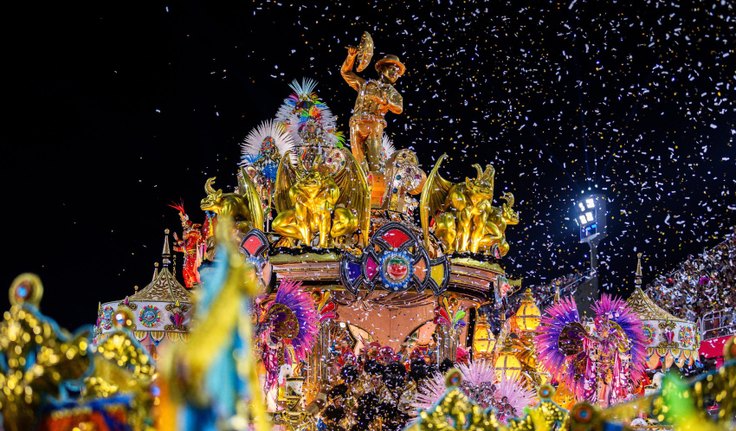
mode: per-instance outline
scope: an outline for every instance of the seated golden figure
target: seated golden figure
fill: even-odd
[[[282,236],[281,245],[291,247],[298,245],[325,248],[334,246],[338,243],[342,244],[359,229],[362,237],[357,242],[367,242],[370,205],[370,196],[365,175],[358,164],[349,152],[342,150],[334,150],[341,151],[347,162],[332,173],[326,165],[316,163],[312,169],[307,170],[303,166],[293,167],[288,153],[283,157],[278,170],[274,202],[278,213],[272,224],[273,231]]]
[[[464,182],[454,184],[442,178],[438,172],[439,167],[447,155],[442,155],[428,177],[420,198],[420,217],[426,245],[430,248],[429,239],[430,218],[434,217],[435,226],[434,233],[441,241],[447,253],[481,252],[500,257],[506,254],[509,248],[505,238],[506,225],[518,224],[518,215],[512,208],[514,195],[504,194],[502,198],[508,201],[500,208],[492,206],[494,187],[494,169],[492,165],[487,165],[484,171],[479,164],[472,165],[478,170],[476,179],[467,178]]]

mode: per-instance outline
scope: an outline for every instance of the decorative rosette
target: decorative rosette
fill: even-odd
[[[413,272],[413,258],[405,251],[400,251],[386,250],[380,257],[380,272],[382,281],[384,285],[388,290],[397,291],[405,290],[411,279]]]
[[[145,305],[141,310],[138,317],[141,324],[147,328],[151,328],[157,325],[161,320],[161,313],[158,307],[151,305]]]

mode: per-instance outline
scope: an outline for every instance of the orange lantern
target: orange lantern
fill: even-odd
[[[496,343],[496,339],[491,329],[485,314],[479,314],[478,319],[475,325],[475,329],[473,335],[473,340],[472,344],[474,357],[477,358],[487,359],[491,357]]]
[[[514,317],[515,325],[522,331],[535,331],[540,323],[541,313],[531,293],[531,289],[527,288],[524,293],[519,307]]]

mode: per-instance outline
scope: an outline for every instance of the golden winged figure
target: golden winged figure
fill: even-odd
[[[493,253],[497,258],[505,255],[509,248],[505,238],[506,225],[518,224],[518,214],[512,208],[514,199],[512,194],[506,193],[501,197],[508,202],[500,208],[492,206],[495,170],[489,163],[484,170],[477,164],[473,165],[477,172],[476,178],[466,178],[464,182],[453,183],[441,177],[439,168],[448,155],[443,154],[438,160],[427,179],[420,198],[420,218],[426,247],[432,249],[429,241],[430,219],[434,218],[434,234],[438,237],[447,253]]]
[[[324,163],[315,163],[311,169],[293,165],[289,153],[285,154],[280,163],[275,184],[274,205],[278,214],[272,223],[273,231],[281,235],[284,240],[281,245],[294,246],[297,241],[300,245],[311,246],[317,238],[317,247],[324,248],[340,245],[354,233],[360,232],[358,243],[365,245],[368,241],[370,222],[370,194],[366,176],[360,165],[349,151],[342,149],[334,149],[346,163],[331,169]]]

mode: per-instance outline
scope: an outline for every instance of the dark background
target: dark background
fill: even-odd
[[[148,283],[161,250],[164,228],[180,229],[177,213],[166,205],[182,198],[194,221],[204,216],[198,207],[206,177],[217,175],[219,188],[233,188],[241,141],[252,128],[275,115],[293,79],[316,78],[318,93],[337,116],[345,133],[355,94],[338,76],[346,45],[356,43],[364,29],[370,31],[376,44],[375,60],[387,53],[399,54],[408,71],[396,84],[405,101],[405,113],[389,116],[388,132],[397,147],[415,148],[427,172],[444,151],[451,156],[442,174],[455,180],[474,174],[471,163],[495,164],[497,197],[505,190],[514,192],[522,222],[506,231],[512,247],[503,264],[512,277],[523,277],[526,286],[587,267],[587,247],[578,243],[572,208],[582,191],[598,189],[609,197],[609,237],[599,246],[604,289],[625,294],[632,288],[636,251],[645,253],[645,282],[719,241],[736,222],[736,170],[734,93],[736,66],[736,15],[733,2],[705,1],[693,6],[668,1],[470,2],[428,2],[254,2],[124,1],[33,3],[6,12],[3,40],[5,107],[0,175],[5,190],[1,212],[5,249],[0,267],[0,286],[9,286],[16,274],[28,271],[40,274],[47,290],[41,309],[68,328],[95,321],[97,302],[119,299]],[[0,308],[8,308],[4,294]]]

